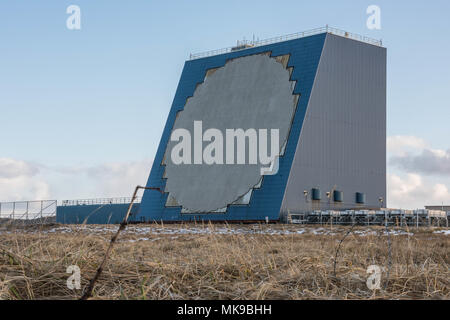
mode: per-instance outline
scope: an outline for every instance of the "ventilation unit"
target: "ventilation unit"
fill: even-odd
[[[313,188],[312,191],[312,200],[321,200],[321,193],[320,189],[317,188]]]
[[[343,193],[342,191],[334,190],[333,195],[333,200],[336,202],[343,202]]]

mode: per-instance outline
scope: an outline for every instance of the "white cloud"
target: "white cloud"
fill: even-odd
[[[389,207],[412,208],[422,208],[427,205],[446,203],[450,203],[450,151],[434,149],[423,139],[413,136],[393,136],[387,138],[388,157],[388,171],[392,173],[387,175],[387,179],[388,203]]]
[[[436,175],[441,176],[443,175],[450,176],[450,150],[446,151],[437,149],[423,149],[421,153],[416,155],[410,154],[406,154],[398,156],[392,156],[389,161],[389,165],[395,166],[405,171],[410,172],[417,172],[422,173],[428,175]]]
[[[440,200],[446,199],[450,199],[450,193],[446,185],[442,184],[435,184],[433,188],[433,193],[436,199],[442,199]]]
[[[398,135],[396,136],[391,136],[387,138],[387,152],[392,155],[399,156],[403,156],[410,152],[419,151],[424,149],[428,146],[425,140],[414,136],[406,136]]]
[[[110,162],[89,166],[78,165],[62,167],[46,167],[45,174],[50,182],[52,196],[59,200],[95,198],[123,197],[127,197],[131,196],[136,185],[145,185],[152,165],[152,161],[147,160],[120,162]]]
[[[0,158],[0,201],[12,201],[42,199],[49,199],[49,187],[41,175],[38,166],[24,161],[7,158]]]
[[[6,158],[0,158],[0,202],[12,201],[54,199],[58,200],[87,198],[130,197],[136,185],[145,185],[152,165],[150,160],[119,162],[113,162],[90,166],[77,165],[62,167],[54,167]]]
[[[87,175],[91,180],[96,182],[103,195],[109,197],[131,196],[136,186],[141,184],[145,187],[152,163],[151,161],[135,161],[133,162],[117,162],[105,163],[100,165],[87,168]]]
[[[388,174],[387,178],[388,190],[388,206],[392,208],[402,208],[409,209],[422,208],[426,205],[438,205],[438,204],[450,202],[450,193],[448,187],[442,183],[436,183],[415,173],[408,173],[403,175],[393,174]]]
[[[38,173],[39,169],[34,165],[30,163],[23,161],[7,158],[0,158],[0,178],[4,178],[6,179],[13,178],[21,176],[32,176]]]

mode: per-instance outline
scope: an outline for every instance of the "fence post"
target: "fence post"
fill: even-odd
[[[387,227],[387,211],[385,211],[385,227]]]
[[[419,223],[418,211],[416,211],[416,229],[418,229]]]

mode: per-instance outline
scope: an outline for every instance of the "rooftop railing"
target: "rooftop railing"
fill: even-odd
[[[102,198],[88,199],[66,200],[62,200],[61,202],[61,206],[70,206],[91,205],[97,205],[118,204],[129,204],[133,198],[129,197],[118,197],[116,198]],[[137,197],[134,201],[134,203],[140,203],[141,201],[141,197]]]
[[[194,60],[207,57],[233,52],[240,51],[255,47],[301,38],[318,34],[324,33],[328,33],[363,42],[373,45],[378,46],[382,46],[382,40],[379,40],[368,37],[327,26],[323,27],[309,30],[276,37],[260,40],[248,40],[238,41],[237,45],[230,47],[193,54],[190,54],[189,60]]]

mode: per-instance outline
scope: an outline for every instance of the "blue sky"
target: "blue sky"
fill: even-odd
[[[450,43],[448,35],[450,28],[450,2],[442,0],[426,1],[192,1],[103,1],[98,0],[18,1],[9,0],[0,2],[0,158],[4,159],[0,167],[0,201],[31,197],[67,198],[128,195],[133,187],[114,188],[114,175],[126,172],[130,183],[144,183],[158,144],[184,63],[191,52],[198,52],[235,45],[236,40],[251,39],[253,35],[262,39],[328,25],[379,39],[388,49],[388,135],[391,140],[388,163],[390,187],[399,189],[397,197],[418,198],[407,189],[419,175],[422,193],[439,185],[443,197],[432,200],[450,202],[450,174],[447,170],[450,142],[450,103],[448,97],[450,86]],[[81,7],[81,30],[69,30],[66,26],[66,8],[73,4]],[[368,30],[366,8],[373,3],[381,8],[381,30]],[[438,157],[438,171],[420,165],[426,150]],[[27,171],[17,183],[17,177],[5,172],[13,167]],[[399,206],[408,205],[396,200]],[[37,186],[30,191],[29,184]]]

